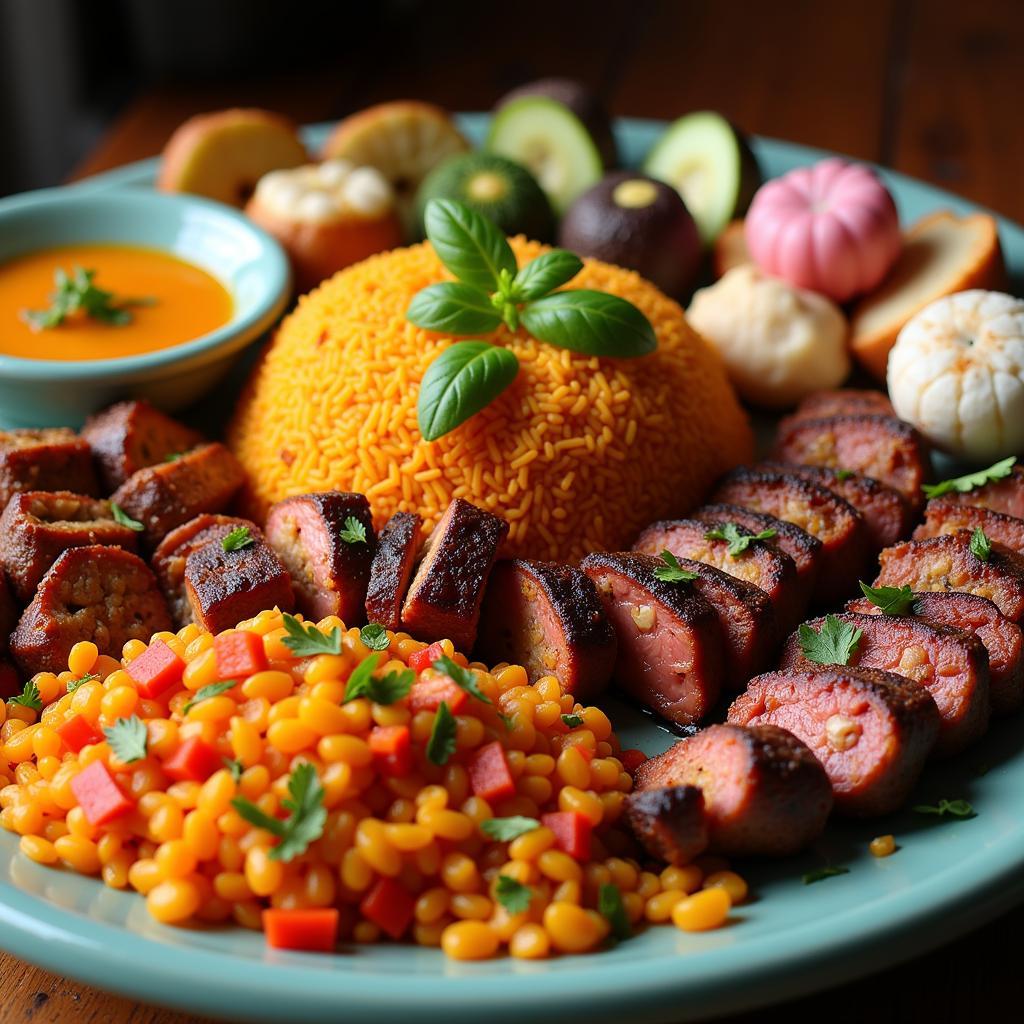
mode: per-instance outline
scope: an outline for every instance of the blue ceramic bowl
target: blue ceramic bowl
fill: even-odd
[[[76,243],[111,243],[144,246],[164,250],[213,274],[227,289],[233,298],[233,317],[219,329],[171,348],[128,357],[89,361],[46,361],[0,356],[0,426],[80,426],[87,415],[123,397],[145,398],[166,410],[175,410],[191,403],[219,382],[241,350],[264,334],[282,314],[290,295],[290,273],[287,257],[277,242],[233,208],[192,196],[166,194],[144,189],[123,189],[114,194],[71,190],[44,190],[0,200],[0,272],[5,261],[36,250]]]

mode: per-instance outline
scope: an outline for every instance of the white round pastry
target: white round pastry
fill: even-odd
[[[731,379],[741,397],[753,404],[770,409],[789,408],[814,391],[840,386],[850,372],[850,360],[846,346],[848,324],[842,312],[832,301],[819,294],[797,288],[766,274],[752,263],[733,267],[716,284],[696,292],[686,316],[692,325],[721,354]]]
[[[901,330],[889,357],[887,376],[888,391],[897,415],[915,426],[932,444],[966,460],[987,463],[1024,452],[1024,301],[1004,293],[976,289],[956,293],[933,302],[912,317]]]

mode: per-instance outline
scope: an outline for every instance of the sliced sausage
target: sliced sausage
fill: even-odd
[[[14,494],[29,491],[50,491],[65,490],[88,496],[98,496],[99,486],[89,445],[72,430],[63,428],[0,430],[0,507],[5,506]]]
[[[809,746],[823,766],[831,782],[837,810],[856,816],[885,815],[902,806],[918,779],[939,733],[940,717],[932,696],[925,687],[903,676],[877,670],[835,666],[802,671],[771,672],[755,677],[728,710],[728,721],[743,726],[772,724],[788,730]]]
[[[870,477],[824,467],[803,465],[769,464],[773,468],[788,472],[827,488],[844,499],[861,513],[864,519],[872,549],[876,552],[909,536],[914,522],[914,508],[900,492]]]
[[[655,788],[629,793],[624,802],[625,818],[635,836],[649,854],[656,860],[683,867],[707,849],[709,842],[708,822],[702,791],[695,786],[676,785]]]
[[[784,856],[797,853],[821,834],[833,805],[832,788],[825,770],[808,746],[790,732],[772,725],[745,727],[733,724],[716,724],[680,741],[664,753],[645,762],[636,772],[636,789],[643,791],[670,786],[697,786],[702,791],[709,824],[710,849],[728,856]]]
[[[15,627],[18,617],[18,610],[3,573],[0,571],[0,658],[6,653],[10,634]]]
[[[163,463],[192,449],[203,443],[202,435],[167,416],[143,400],[131,400],[118,403],[89,418],[82,431],[82,436],[92,449],[106,493],[113,492],[139,470]]]
[[[928,477],[929,460],[923,440],[913,427],[891,416],[867,414],[853,414],[814,419],[784,419],[779,426],[773,457],[787,463],[814,465],[856,472],[875,479],[896,489],[916,508],[921,502],[921,486]]]
[[[846,501],[826,488],[788,472],[748,467],[741,467],[727,474],[716,488],[712,500],[740,505],[792,522],[822,541],[821,563],[814,598],[824,603],[837,600],[853,590],[867,562],[870,544],[863,517]]]
[[[276,504],[269,511],[265,526],[266,537],[292,576],[298,608],[306,617],[316,621],[331,615],[340,617],[347,627],[365,624],[365,604],[371,566],[377,546],[369,503],[362,494],[332,491],[292,497]],[[358,530],[353,534],[347,524],[350,519],[362,527],[362,540]]]
[[[778,629],[784,633],[792,629],[803,616],[810,596],[809,590],[798,577],[795,564],[789,556],[765,541],[753,541],[742,551],[730,554],[730,541],[709,536],[710,531],[730,528],[741,536],[754,536],[750,530],[733,521],[707,523],[694,519],[658,521],[643,531],[632,549],[656,556],[666,549],[677,557],[702,562],[757,587],[768,595],[774,607]]]
[[[401,609],[422,543],[422,519],[417,513],[396,512],[389,519],[378,538],[377,550],[371,565],[366,601],[366,614],[369,622],[381,624],[392,631],[401,628]]]
[[[44,576],[31,603],[25,610],[11,639],[11,655],[26,673],[65,671],[70,650],[78,641],[91,641],[105,654],[119,658],[124,644],[133,639],[148,641],[154,633],[171,629],[172,623],[166,604],[153,573],[137,555],[116,547],[89,546],[72,548],[62,553]]]
[[[925,507],[925,521],[913,532],[913,539],[917,540],[951,534],[964,530],[971,532],[980,527],[990,540],[1010,549],[1019,555],[1024,555],[1024,520],[1010,515],[983,507],[963,504],[945,497],[930,500]]]
[[[992,600],[1003,614],[1018,624],[1024,623],[1024,561],[1007,549],[993,547],[987,561],[982,561],[971,550],[971,533],[960,532],[928,539],[910,541],[884,549],[880,556],[880,571],[874,586],[897,586],[908,585],[914,590],[937,592],[946,591],[973,593]]]
[[[113,520],[109,502],[65,491],[49,492],[32,491],[14,495],[0,517],[0,567],[5,571],[18,598],[25,603],[31,600],[42,577],[63,551],[73,547],[99,545],[120,547],[130,551],[137,550],[137,532]]]
[[[1014,466],[1010,475],[964,493],[952,492],[942,496],[942,500],[962,505],[978,506],[1018,518],[1024,519],[1024,467],[1018,463]]]
[[[721,694],[725,667],[724,639],[718,617],[706,599],[690,584],[661,581],[654,572],[664,562],[640,553],[593,553],[582,560],[581,568],[592,580],[617,637],[617,653],[613,678],[620,688],[670,721],[680,724],[693,724],[705,716]]]
[[[220,543],[236,529],[247,528],[254,540],[262,540],[262,533],[254,523],[243,518],[204,513],[171,531],[157,547],[151,559],[151,565],[167,601],[177,628],[183,627],[195,621],[185,585],[185,570],[187,559],[192,552],[208,543]]]
[[[861,636],[849,660],[850,666],[879,669],[902,675],[926,687],[933,697],[941,718],[936,754],[947,755],[955,753],[979,739],[987,729],[990,716],[990,683],[987,652],[979,639],[959,629],[930,624],[917,618],[887,615],[866,615],[844,612],[835,617],[861,631]],[[799,636],[795,632],[786,642],[780,668],[809,671],[819,667],[802,653]],[[815,631],[820,631],[826,619],[820,618],[806,624]]]
[[[1020,627],[1004,616],[990,600],[974,594],[947,592],[917,592],[911,613],[931,624],[950,626],[974,634],[985,645],[989,659],[991,705],[994,713],[1003,715],[1011,713],[1024,706],[1024,636]],[[863,614],[879,614],[881,610],[865,597],[847,603],[847,610]]]
[[[457,497],[451,503],[425,544],[421,561],[411,582],[401,612],[401,626],[416,638],[430,641],[447,638],[462,652],[471,651],[475,641],[480,612],[489,575],[509,530],[508,521]]]
[[[480,619],[476,649],[482,660],[491,665],[503,661],[524,666],[531,684],[546,675],[556,675],[564,690],[581,700],[594,698],[607,687],[615,661],[617,639],[590,577],[574,566],[516,559],[498,562],[491,572]]]
[[[185,588],[192,611],[193,620],[204,629],[216,634],[258,614],[262,611],[276,607],[287,613],[293,609],[294,599],[291,580],[286,569],[271,547],[263,539],[256,539],[254,543],[238,550],[226,551],[220,540],[208,541],[188,554],[185,565]]]
[[[894,408],[887,396],[881,391],[865,389],[838,389],[815,392],[802,401],[788,419],[792,421],[799,419],[820,419],[837,415],[858,414],[871,414],[895,416]]]

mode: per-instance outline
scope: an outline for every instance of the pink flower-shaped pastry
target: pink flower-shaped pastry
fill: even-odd
[[[801,168],[764,184],[756,194],[747,215],[745,229],[747,245],[754,260],[769,274],[775,275],[800,288],[813,290],[841,302],[872,289],[883,279],[898,254],[902,245],[896,208],[891,195],[871,169],[836,158],[828,158],[808,168]]]

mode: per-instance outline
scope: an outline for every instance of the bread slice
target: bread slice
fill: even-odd
[[[910,318],[931,302],[950,294],[973,288],[1001,289],[1006,281],[996,221],[988,214],[978,213],[960,217],[950,211],[938,211],[921,219],[906,233],[902,252],[889,274],[878,288],[861,299],[854,307],[851,318],[851,350],[855,358],[876,378],[885,381],[888,355],[900,331]]]
[[[752,258],[747,247],[745,237],[745,223],[741,218],[730,222],[723,230],[713,244],[712,255],[712,262],[715,279],[722,277],[731,269],[740,265],[752,262]]]

